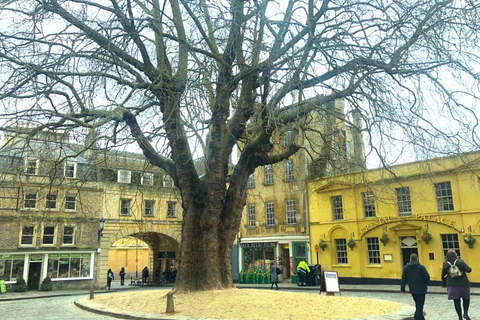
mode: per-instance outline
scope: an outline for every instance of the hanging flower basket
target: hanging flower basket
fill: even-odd
[[[464,242],[470,247],[468,248],[473,248],[476,241],[476,238],[471,235],[471,233],[467,233],[464,238]]]
[[[319,246],[322,250],[323,252],[327,246],[327,245],[324,240],[325,239],[321,239],[319,245]]]
[[[354,239],[352,238],[350,238],[347,244],[353,252],[353,249],[356,245],[356,243]]]
[[[426,228],[423,233],[421,237],[423,241],[427,244],[431,241],[432,237],[428,230],[428,228]]]
[[[389,238],[387,233],[385,232],[384,232],[381,237],[380,240],[383,244],[384,246],[389,242]]]

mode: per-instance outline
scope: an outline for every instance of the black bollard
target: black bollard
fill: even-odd
[[[92,287],[90,287],[90,295],[89,299],[94,299],[94,288]]]

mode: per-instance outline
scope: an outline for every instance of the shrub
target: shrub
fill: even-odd
[[[41,286],[41,290],[44,291],[52,291],[52,283],[51,278],[47,276],[42,282]]]
[[[27,291],[27,287],[28,289],[25,279],[23,277],[19,276],[18,278],[17,276],[17,281],[13,288],[15,292],[22,292]]]

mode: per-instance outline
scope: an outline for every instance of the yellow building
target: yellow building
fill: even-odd
[[[453,249],[471,266],[479,265],[478,244],[471,244],[480,233],[480,152],[392,166],[389,170],[378,169],[314,180],[308,183],[310,239],[312,244],[311,253],[312,257],[316,256],[314,244],[319,245],[319,257],[322,270],[337,271],[342,283],[397,283],[401,278],[403,267],[408,261],[411,253],[418,253],[420,263],[424,264],[434,282],[441,281],[441,268],[447,249]],[[480,273],[475,269],[469,277],[472,282],[480,282]]]

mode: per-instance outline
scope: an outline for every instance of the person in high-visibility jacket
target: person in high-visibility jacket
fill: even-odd
[[[307,272],[310,272],[310,270],[307,263],[306,262],[302,260],[303,261],[300,261],[297,267],[298,282],[297,283],[298,286],[306,285],[306,276]]]

